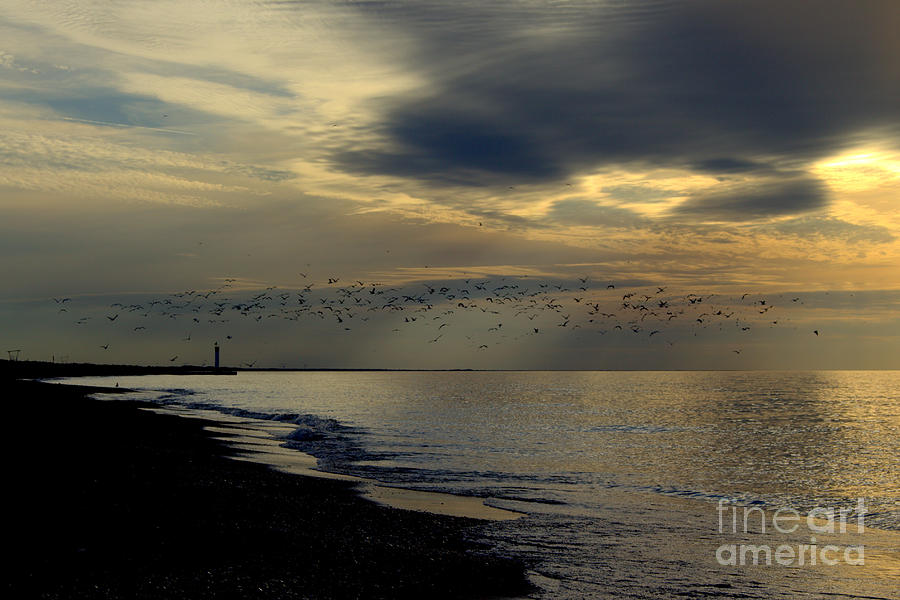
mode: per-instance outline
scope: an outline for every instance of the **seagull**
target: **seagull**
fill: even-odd
[[[109,316],[106,317],[111,321],[115,321],[118,317],[119,316],[117,313],[116,315],[111,317]]]
[[[107,350],[109,348],[109,344],[108,343],[99,347],[104,348],[102,349]]]
[[[171,362],[175,361],[178,357],[177,355],[169,359],[170,363]]]

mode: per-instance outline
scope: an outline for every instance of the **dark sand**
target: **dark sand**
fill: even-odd
[[[530,590],[521,563],[494,555],[475,540],[479,521],[386,508],[357,497],[349,483],[279,473],[263,466],[224,458],[228,450],[202,430],[203,422],[142,411],[137,403],[86,399],[84,387],[14,381],[3,368],[0,384],[5,391],[7,479],[7,548],[15,556],[6,586],[8,598],[480,598],[522,595]]]

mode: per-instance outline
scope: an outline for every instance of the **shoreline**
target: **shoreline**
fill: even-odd
[[[204,430],[215,440],[223,443],[227,449],[226,458],[264,465],[275,470],[302,476],[351,482],[356,484],[356,492],[359,496],[388,507],[490,521],[505,521],[525,517],[526,513],[496,507],[486,504],[484,498],[418,490],[363,477],[318,469],[315,457],[300,450],[284,446],[285,436],[296,430],[295,426],[277,421],[262,421],[249,417],[240,417],[205,409],[193,409],[172,405],[154,405],[141,408],[159,414],[191,419],[201,422]],[[98,393],[132,391],[125,388],[95,388]]]
[[[15,596],[56,598],[105,597],[202,598],[206,597],[283,598],[473,598],[522,596],[532,589],[521,563],[495,554],[477,540],[478,520],[384,507],[359,496],[355,483],[283,473],[257,463],[232,459],[240,454],[204,428],[220,424],[142,410],[156,405],[86,398],[87,393],[124,391],[4,379],[13,432],[7,452],[13,457],[13,546],[19,549],[8,588]]]

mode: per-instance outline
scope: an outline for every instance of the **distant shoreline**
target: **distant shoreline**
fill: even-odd
[[[539,372],[635,372],[806,372],[877,371],[894,371],[899,369],[485,369],[463,368],[428,369],[398,368],[353,368],[331,367],[299,368],[280,368],[216,367],[190,365],[174,366],[101,364],[93,363],[63,363],[23,360],[15,361],[0,358],[0,376],[11,376],[17,379],[42,379],[72,377],[81,377],[159,375],[233,375],[243,372],[449,372],[514,372],[518,373]]]

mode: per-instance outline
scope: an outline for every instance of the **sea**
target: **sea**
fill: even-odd
[[[280,427],[270,430],[280,448],[312,458],[313,469],[323,473],[364,478],[381,486],[464,497],[519,517],[485,521],[475,530],[487,551],[521,558],[535,587],[532,598],[900,598],[900,371],[626,371],[242,371],[233,376],[198,375],[78,378],[75,383],[132,389],[128,397],[157,403],[161,409]]]

